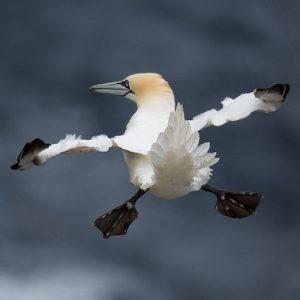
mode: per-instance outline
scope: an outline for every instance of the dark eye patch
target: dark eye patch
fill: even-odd
[[[128,80],[124,80],[123,82],[122,80],[122,85],[128,89],[130,89],[129,82]]]

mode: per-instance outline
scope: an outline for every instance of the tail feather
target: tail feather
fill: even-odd
[[[193,190],[199,190],[203,184],[207,183],[210,177],[211,173],[210,167],[219,160],[215,157],[216,153],[207,153],[211,144],[207,143],[199,145],[199,133],[197,132],[192,133],[189,122],[185,120],[184,113],[182,105],[178,104],[175,112],[171,112],[169,119],[167,128],[159,136],[156,143],[155,142],[148,154],[149,160],[151,161],[157,181],[163,184],[170,189],[172,188],[178,192],[178,188],[182,190],[182,194],[185,194]]]

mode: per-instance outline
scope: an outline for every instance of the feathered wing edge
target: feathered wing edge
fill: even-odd
[[[155,176],[164,181],[166,185],[172,185],[177,187],[181,185],[187,189],[187,192],[193,190],[199,190],[203,184],[207,183],[210,177],[211,173],[210,167],[214,164],[218,162],[219,159],[215,157],[216,153],[207,153],[211,144],[207,142],[199,145],[199,136],[198,132],[192,132],[189,122],[185,120],[184,111],[182,105],[178,104],[175,112],[171,112],[169,119],[167,128],[159,136],[156,143],[153,144],[151,149],[148,154],[149,159],[152,163],[155,174]]]
[[[57,155],[64,153],[82,153],[92,151],[106,152],[113,144],[112,140],[105,135],[96,136],[88,140],[81,139],[81,137],[72,134],[67,136],[55,144],[50,144],[44,143],[41,139],[37,138],[30,143],[26,143],[22,150],[17,159],[17,163],[16,163],[10,167],[14,170],[28,170],[34,165],[38,166],[43,164],[49,159]]]
[[[230,121],[235,121],[243,119],[249,116],[252,112],[261,111],[266,113],[273,112],[281,107],[290,89],[289,84],[276,84],[269,88],[259,88],[250,93],[243,94],[234,99],[227,97],[221,102],[223,107],[219,110],[212,109],[194,117],[193,120],[189,121],[193,132],[198,131],[206,127],[213,126],[220,126]]]

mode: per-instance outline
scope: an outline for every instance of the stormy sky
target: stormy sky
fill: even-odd
[[[300,1],[179,1],[175,0],[127,1],[10,1],[0,0],[0,92],[0,143],[1,147],[0,174],[0,300],[58,300],[213,299],[296,299],[300,297],[300,242],[299,197],[297,187],[299,183],[299,122],[300,38]],[[234,97],[258,87],[266,87],[279,82],[289,82],[291,91],[283,107],[273,114],[255,114],[246,120],[200,131],[201,141],[210,141],[212,150],[221,158],[215,168],[211,184],[228,189],[261,192],[265,197],[255,216],[240,220],[226,218],[214,210],[215,199],[212,195],[199,191],[173,201],[162,200],[147,194],[137,206],[140,215],[130,228],[128,235],[104,240],[93,224],[94,219],[131,197],[137,189],[130,184],[122,153],[116,148],[107,153],[60,156],[41,167],[25,172],[13,172],[9,168],[25,143],[38,136],[46,142],[53,143],[64,137],[66,133],[75,133],[87,138],[102,133],[112,136],[123,133],[126,124],[135,110],[135,104],[117,96],[89,94],[88,87],[96,83],[115,81],[137,72],[159,72],[168,80],[175,92],[176,100],[183,103],[187,118],[211,108],[220,108],[220,102],[226,96]]]

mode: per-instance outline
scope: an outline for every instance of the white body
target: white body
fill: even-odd
[[[199,137],[197,132],[192,135],[190,125],[184,119],[182,107],[179,104],[175,114],[173,105],[169,105],[169,110],[156,110],[156,116],[152,118],[151,115],[147,115],[148,119],[148,126],[141,126],[137,121],[139,118],[145,124],[144,112],[138,110],[130,122],[124,135],[140,136],[139,145],[146,139],[143,149],[140,149],[140,153],[129,151],[124,151],[124,157],[128,168],[130,180],[134,185],[144,190],[149,189],[150,193],[165,199],[174,199],[184,195],[194,190],[198,190],[204,184],[208,182],[211,172],[209,166],[217,161],[213,155],[203,157],[196,163],[195,158],[205,154],[210,146],[207,144],[202,148],[202,152],[194,155],[190,153],[198,147]],[[202,165],[208,158],[210,164]],[[113,140],[117,143],[119,138]],[[134,126],[132,126],[132,120],[134,120]],[[135,134],[131,134],[133,130]]]
[[[164,131],[167,126],[170,114],[175,110],[175,103],[174,99],[170,99],[170,101],[165,102],[159,101],[140,107],[128,122],[124,135],[114,138],[114,142],[120,147],[126,150],[124,152],[124,156],[128,169],[131,183],[140,188],[145,189],[149,189],[150,194],[151,193],[164,188],[157,186],[157,180],[155,180],[155,176],[152,164],[147,154],[151,149],[152,145],[156,142],[160,133]]]
[[[104,92],[121,94],[137,103],[137,110],[128,123],[124,134],[110,138],[105,135],[97,136],[89,140],[84,140],[74,135],[69,135],[64,139],[50,146],[44,150],[33,149],[27,152],[26,145],[19,156],[16,168],[23,170],[30,168],[34,163],[38,165],[44,164],[48,159],[61,153],[75,153],[91,151],[106,152],[113,146],[122,149],[129,173],[130,181],[140,189],[147,190],[151,193],[162,198],[173,199],[184,195],[194,190],[198,190],[209,181],[211,174],[210,166],[218,161],[214,153],[208,153],[210,143],[199,144],[199,136],[198,131],[211,125],[218,126],[222,125],[229,121],[235,121],[245,118],[255,111],[273,112],[283,103],[288,87],[287,85],[278,91],[278,88],[262,89],[249,93],[243,94],[235,99],[227,98],[222,102],[223,107],[219,110],[210,110],[199,115],[188,122],[185,118],[182,106],[178,104],[175,111],[175,102],[173,92],[165,80],[157,74],[147,73],[131,75],[126,82],[112,83],[95,86],[93,88],[101,87]]]

